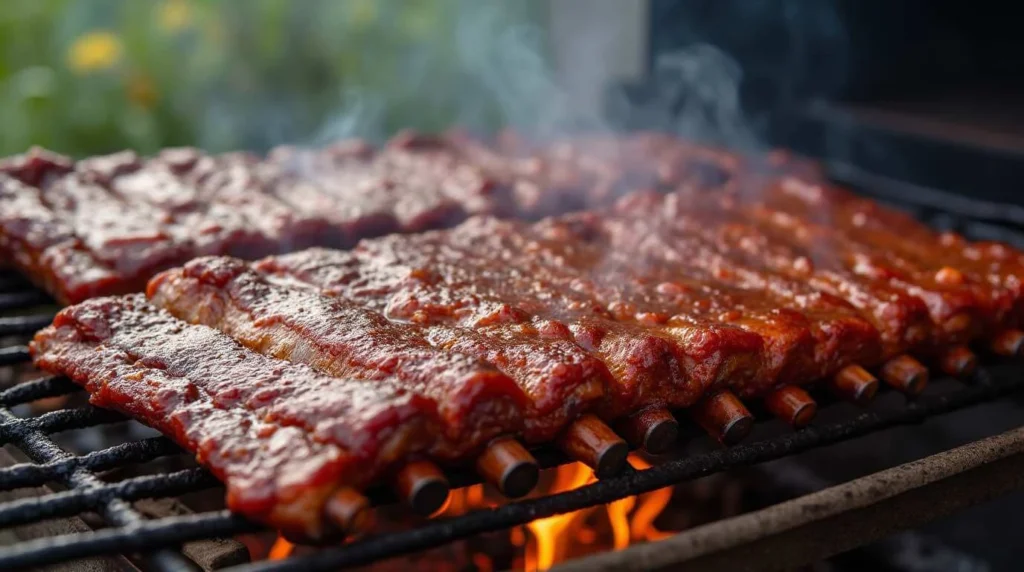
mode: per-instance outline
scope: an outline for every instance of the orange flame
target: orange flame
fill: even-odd
[[[442,508],[438,510],[435,516],[442,516],[449,517],[462,515],[471,510],[490,506],[494,506],[495,503],[488,501],[484,495],[484,489],[482,484],[477,484],[461,489],[451,491],[447,500]]]
[[[530,531],[532,541],[527,547],[525,566],[526,570],[544,570],[565,559],[567,550],[573,541],[583,544],[592,544],[596,539],[597,533],[585,523],[589,515],[602,510],[606,513],[612,534],[612,548],[618,551],[627,547],[633,542],[652,541],[671,535],[658,529],[652,524],[671,500],[673,488],[669,487],[641,495],[624,498],[601,507],[593,507],[574,512],[538,519],[527,524],[526,528]],[[582,464],[576,463],[558,467],[552,484],[545,492],[551,494],[579,488],[596,480],[591,470]],[[630,463],[638,470],[650,468],[650,464],[637,455],[630,455]]]
[[[606,505],[586,508],[578,511],[537,519],[525,525],[512,528],[509,532],[509,544],[525,549],[521,560],[517,557],[516,566],[522,565],[525,570],[545,570],[558,563],[586,552],[601,549],[622,550],[634,542],[656,541],[671,534],[657,529],[653,523],[670,502],[673,491],[672,486],[655,491],[621,499]],[[483,485],[476,485],[452,491],[445,505],[434,516],[452,517],[461,515],[480,508],[498,506],[495,497],[488,498]],[[537,493],[547,495],[576,489],[596,481],[593,471],[582,463],[573,463],[554,468],[551,483]],[[293,553],[294,545],[279,535],[268,555],[269,560],[285,559]],[[480,571],[494,570],[494,563],[489,555],[482,551],[470,555],[470,561]],[[650,464],[634,453],[628,458],[636,470],[650,469]],[[601,516],[607,517],[602,524]]]
[[[282,560],[288,558],[294,549],[294,545],[283,537],[279,535],[268,555],[268,560]]]
[[[525,565],[527,570],[543,570],[549,568],[556,560],[559,549],[564,547],[565,543],[562,538],[564,533],[577,518],[584,516],[593,508],[539,519],[529,522],[526,526],[532,534],[536,544],[535,550],[532,559],[529,548]],[[576,463],[558,467],[554,482],[549,489],[549,493],[554,493],[566,491],[581,487],[594,480],[593,472],[583,464]]]
[[[629,513],[635,505],[636,497],[629,497],[610,503],[607,508],[609,519],[613,533],[614,550],[620,550],[629,546],[631,537],[630,530]]]
[[[654,520],[659,516],[671,500],[673,489],[668,487],[640,495],[637,501],[638,505],[634,513],[630,526],[630,536],[633,541],[655,541],[671,536],[671,533],[660,531],[653,524]],[[636,470],[642,470],[652,467],[641,457],[632,453],[629,458],[630,463]]]

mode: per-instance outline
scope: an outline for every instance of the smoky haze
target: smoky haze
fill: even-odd
[[[124,119],[126,132],[154,131],[148,136],[126,137],[138,148],[193,144],[214,152],[243,148],[260,152],[280,144],[322,145],[338,138],[361,137],[379,142],[405,126],[432,133],[454,126],[485,133],[507,126],[544,140],[576,131],[607,132],[638,124],[743,149],[762,148],[764,124],[760,106],[744,99],[751,85],[768,86],[755,102],[789,103],[803,96],[809,76],[836,84],[844,73],[845,35],[833,0],[726,1],[606,0],[292,0],[228,0],[194,4],[195,12],[175,30],[167,30],[157,3],[148,9],[128,0],[80,0],[61,13],[48,50],[61,55],[89,32],[108,30],[123,40],[126,52],[111,70],[71,78],[85,95],[124,88],[120,84],[137,76],[150,83],[127,84],[149,98],[147,116],[135,117],[137,109],[94,110],[98,97],[74,97],[67,113],[98,123]],[[655,87],[655,96],[640,103],[613,89],[627,81]],[[141,50],[128,41],[137,36],[152,36],[152,46]],[[47,71],[38,66],[25,71],[25,82]],[[842,139],[832,146],[841,154]],[[649,63],[648,48],[657,54]]]
[[[621,81],[621,63],[616,62],[617,50],[628,49],[623,42],[644,42],[642,37],[624,37],[623,22],[606,8],[577,11],[566,22],[564,6],[560,14],[557,0],[525,20],[519,3],[496,0],[458,1],[451,37],[425,44],[414,54],[408,54],[409,65],[387,90],[358,85],[348,86],[338,94],[338,105],[308,143],[320,144],[339,139],[359,137],[380,141],[396,129],[388,123],[388,109],[397,99],[412,96],[419,98],[421,113],[441,115],[440,109],[457,109],[448,123],[474,131],[488,130],[494,126],[509,127],[542,142],[578,132],[607,134],[634,115],[646,117],[645,123],[680,136],[710,141],[745,150],[759,150],[763,145],[743,112],[739,89],[744,75],[736,61],[715,46],[700,42],[657,56],[651,74],[658,91],[654,100],[640,105],[618,99],[615,122],[609,117],[607,99],[619,96],[612,88]],[[442,61],[455,63],[441,74],[435,67]],[[571,41],[565,42],[552,34],[571,34]],[[439,82],[458,86],[454,89],[441,89]],[[582,3],[562,0],[578,9]]]

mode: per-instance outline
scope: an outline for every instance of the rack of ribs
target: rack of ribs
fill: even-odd
[[[149,159],[129,151],[77,161],[39,149],[0,161],[0,252],[60,302],[73,303],[97,296],[141,291],[152,275],[198,256],[220,254],[252,259],[317,245],[337,247],[351,246],[360,238],[449,226],[475,213],[510,213],[511,206],[492,180],[450,148],[426,137],[404,134],[378,150],[360,142],[344,142],[319,150],[276,148],[266,159],[239,152],[210,156],[193,149],[168,149]]]
[[[607,396],[597,406],[597,415],[609,419],[649,408],[684,407],[693,404],[704,391],[704,385],[734,375],[749,375],[758,368],[759,340],[736,328],[702,328],[687,326],[652,328],[642,324],[617,321],[590,296],[570,287],[571,274],[535,264],[529,253],[500,242],[510,236],[479,222],[468,222],[453,231],[428,233],[409,240],[399,235],[363,242],[351,252],[318,249],[260,261],[254,268],[278,280],[295,281],[312,286],[323,294],[364,304],[394,319],[426,325],[449,324],[489,337],[509,328],[536,332],[534,336],[571,343],[603,363],[609,374]]]
[[[436,446],[442,421],[439,402],[407,390],[392,380],[365,381],[319,374],[306,366],[269,358],[247,349],[212,328],[189,325],[150,305],[141,295],[94,299],[61,311],[51,326],[38,333],[30,347],[37,364],[44,369],[62,372],[89,390],[93,404],[121,411],[155,427],[191,451],[228,486],[227,499],[230,509],[263,520],[299,537],[322,538],[332,527],[347,532],[360,525],[367,507],[351,489],[364,487],[387,473],[399,461],[425,453]]]
[[[324,373],[372,378],[393,374],[411,388],[439,386],[438,380],[451,375],[453,356],[485,361],[512,379],[524,406],[521,436],[531,444],[556,439],[565,426],[604,397],[609,375],[604,365],[570,342],[538,336],[535,329],[500,325],[476,331],[440,324],[431,325],[392,321],[379,312],[342,297],[325,297],[313,290],[258,273],[239,260],[227,258],[203,258],[155,277],[148,288],[152,301],[183,320],[215,327],[261,353],[305,363]],[[455,403],[464,400],[457,391],[444,387],[440,394]],[[465,448],[438,452],[441,457],[465,457]],[[459,435],[455,443],[465,446],[466,437]],[[624,455],[620,445],[613,454]],[[506,493],[509,486],[496,482]],[[486,440],[499,436],[491,433]]]
[[[119,409],[169,434],[227,482],[231,508],[309,539],[361,527],[367,516],[364,488],[383,479],[422,514],[436,510],[448,493],[443,467],[469,466],[511,498],[528,493],[538,478],[530,447],[551,443],[604,476],[622,468],[630,444],[656,454],[675,442],[680,410],[724,444],[744,438],[754,419],[744,403],[754,401],[796,428],[811,421],[817,405],[805,388],[816,383],[859,405],[871,400],[882,381],[911,396],[924,390],[932,366],[956,376],[968,376],[977,358],[969,347],[980,342],[999,355],[1024,354],[1024,254],[1002,243],[971,243],[952,233],[938,234],[906,216],[828,184],[814,165],[780,152],[759,160],[653,134],[579,140],[539,148],[507,136],[486,144],[456,133],[433,139],[405,133],[378,150],[353,141],[317,151],[281,147],[264,160],[245,154],[209,156],[181,148],[144,161],[128,153],[74,163],[41,153],[0,166],[0,247],[13,251],[14,261],[66,301],[132,287],[148,279],[145,295],[97,298],[66,309],[31,344],[37,365],[85,385],[98,405]],[[593,209],[540,218],[567,205]],[[321,241],[351,249],[306,248]]]

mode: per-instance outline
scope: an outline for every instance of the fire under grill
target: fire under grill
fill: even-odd
[[[328,570],[362,565],[436,547],[484,533],[509,529],[541,518],[596,506],[736,468],[763,463],[998,399],[1024,388],[1024,364],[986,358],[969,384],[936,379],[935,388],[918,399],[887,408],[877,406],[830,416],[822,414],[845,406],[818,395],[823,420],[798,431],[776,431],[735,446],[694,453],[675,452],[652,460],[648,470],[631,469],[575,489],[432,520],[395,532],[384,532],[288,558],[251,563],[245,545],[231,539],[265,529],[225,510],[158,509],[152,499],[170,500],[220,485],[167,438],[146,434],[81,452],[65,445],[64,435],[83,430],[97,430],[127,421],[122,415],[88,406],[80,388],[64,378],[32,374],[25,340],[52,319],[51,301],[10,271],[0,276],[0,382],[10,385],[0,395],[0,485],[0,567],[15,569],[76,562],[84,559],[102,569],[192,570],[197,569],[282,570]],[[1024,430],[1015,430],[809,495],[691,529],[658,541],[567,562],[564,569],[667,568],[685,562],[696,569],[758,569],[797,566],[873,541],[893,531],[911,527],[1024,486]],[[935,227],[957,231],[973,239],[1001,240],[1024,246],[1024,212],[867,176],[851,169],[837,171],[840,179],[876,198],[909,209]],[[535,453],[544,468],[569,462],[556,451],[539,450]],[[475,475],[449,474],[453,488],[477,484]],[[376,505],[393,504],[394,497],[383,489],[369,494]],[[771,423],[768,414],[758,415],[761,425]],[[137,465],[151,468],[140,473],[128,469]]]

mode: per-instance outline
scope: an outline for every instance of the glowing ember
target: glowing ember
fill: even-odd
[[[278,537],[267,556],[269,560],[281,560],[290,556],[294,549],[294,545],[281,536]]]

